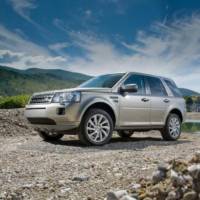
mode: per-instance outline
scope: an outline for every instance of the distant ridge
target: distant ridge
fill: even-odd
[[[183,96],[200,96],[200,93],[197,92],[189,89],[183,88],[179,88]]]
[[[50,69],[30,68],[25,70],[21,70],[9,67],[4,66],[0,66],[0,96],[11,96],[21,94],[31,94],[34,92],[57,89],[62,89],[67,88],[74,87],[91,78],[92,77],[84,74],[58,69]],[[200,94],[199,93],[189,89],[183,88],[179,88],[183,96],[200,96]]]
[[[9,67],[4,66],[0,66],[0,96],[9,96],[21,94],[32,94],[32,93],[37,91],[37,92],[46,90],[59,89],[74,87],[91,78],[91,76],[79,73],[67,71],[59,69],[50,69],[30,68],[25,70],[21,70]]]

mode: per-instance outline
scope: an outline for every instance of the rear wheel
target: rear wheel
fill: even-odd
[[[130,138],[133,134],[135,132],[131,131],[125,130],[121,130],[117,132],[120,137],[123,138]]]
[[[99,146],[108,143],[112,136],[113,128],[113,122],[111,116],[105,111],[101,109],[90,109],[83,118],[82,122],[81,123],[79,134],[79,138],[81,142],[87,145],[95,145]]]
[[[55,141],[61,139],[63,136],[64,135],[56,132],[39,131],[39,133],[40,137],[44,139],[46,141]]]
[[[173,113],[172,113],[170,114],[169,115],[165,126],[161,132],[162,136],[164,140],[176,140],[180,137],[181,133],[181,122],[180,118],[177,114]]]

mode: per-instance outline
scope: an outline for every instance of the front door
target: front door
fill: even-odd
[[[146,90],[144,78],[142,75],[135,74],[131,74],[124,82],[123,85],[130,84],[137,84],[138,88],[138,91],[134,93],[128,93],[128,92],[120,94],[120,126],[124,127],[141,126],[150,125],[150,103],[149,98],[146,94]]]

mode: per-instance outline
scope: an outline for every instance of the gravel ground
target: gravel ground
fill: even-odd
[[[129,140],[122,140],[115,135],[110,143],[102,147],[85,147],[80,144],[76,136],[66,136],[57,142],[51,143],[44,142],[24,121],[21,110],[2,110],[0,113],[0,190],[0,199],[55,199],[84,200],[82,199],[99,200],[104,199],[108,191],[124,189],[129,190],[138,178],[150,176],[159,162],[167,161],[176,158],[189,159],[193,153],[200,149],[200,138],[198,134],[191,134],[183,133],[179,141],[175,142],[170,142],[162,141],[159,132],[137,133],[132,136]],[[19,114],[12,119],[16,111]],[[5,134],[7,130],[11,134]],[[1,130],[4,126],[4,131]],[[15,123],[12,123],[14,119]]]

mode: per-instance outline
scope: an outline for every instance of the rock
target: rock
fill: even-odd
[[[137,199],[128,195],[126,195],[121,198],[119,199],[122,200],[137,200]]]
[[[200,163],[200,150],[199,152],[198,150],[192,158],[190,162],[193,163]]]
[[[152,198],[148,197],[147,197],[142,200],[152,200]]]
[[[77,176],[79,177],[75,177],[74,176],[73,181],[81,181],[79,182],[86,181],[87,181],[91,178],[88,176]]]
[[[197,193],[195,191],[192,191],[185,193],[183,197],[183,200],[195,200],[197,196]]]
[[[182,175],[178,175],[178,173],[173,170],[171,170],[171,176],[170,174],[171,181],[174,186],[183,186],[185,184],[185,180]]]
[[[167,198],[165,199],[168,200],[176,200],[177,198],[176,192],[174,191],[170,191],[168,194]]]
[[[59,180],[58,182],[60,186],[62,186],[66,184],[66,181],[64,180]]]
[[[60,192],[63,193],[65,193],[71,190],[71,188],[61,188]]]
[[[165,173],[162,171],[158,170],[154,172],[152,176],[153,185],[154,184],[156,184],[162,180],[163,180],[164,176],[165,178]]]
[[[167,163],[160,163],[158,166],[158,170],[163,172],[167,172],[170,168],[170,165]]]
[[[127,192],[126,190],[120,190],[118,191],[108,192],[107,195],[107,200],[121,200],[121,198],[129,194]]]
[[[26,184],[22,186],[25,190],[25,188],[30,188],[34,187],[34,184],[32,183],[28,184]]]
[[[193,178],[196,179],[200,176],[200,164],[196,164],[192,165],[188,167],[188,171]]]
[[[189,175],[183,175],[183,179],[184,177],[185,181],[190,182],[192,182],[193,178]]]
[[[136,183],[132,185],[131,188],[135,191],[139,189],[140,187],[141,189],[141,184],[138,184]]]

